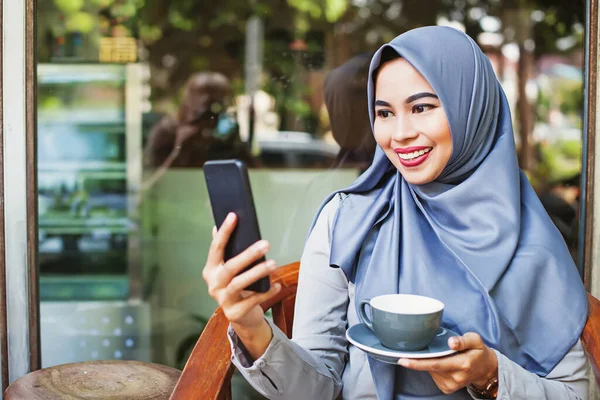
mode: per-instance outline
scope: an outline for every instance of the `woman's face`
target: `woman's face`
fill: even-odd
[[[440,176],[452,154],[452,143],[449,125],[440,101],[425,78],[402,57],[387,62],[379,69],[375,91],[375,110],[374,135],[377,142],[408,183],[416,185],[422,185],[433,181]]]

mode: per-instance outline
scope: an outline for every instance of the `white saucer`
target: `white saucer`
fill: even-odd
[[[443,357],[457,352],[448,346],[448,339],[453,336],[461,336],[456,333],[448,329],[443,328],[442,333],[435,337],[427,348],[419,351],[396,351],[383,346],[373,332],[365,324],[360,323],[347,330],[346,335],[347,339],[356,347],[366,352],[372,357],[383,362],[396,365],[400,358],[406,358],[419,359]]]

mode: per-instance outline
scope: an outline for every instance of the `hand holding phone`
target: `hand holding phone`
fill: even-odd
[[[243,291],[257,282],[268,282],[268,275],[277,268],[273,261],[264,261],[264,257],[269,249],[268,241],[256,240],[248,246],[243,243],[260,237],[257,223],[249,225],[254,233],[250,236],[240,235],[243,220],[235,215],[248,216],[243,210],[249,211],[248,193],[241,209],[231,208],[230,199],[231,192],[209,184],[209,188],[215,221],[220,228],[213,228],[213,238],[203,272],[203,277],[207,284],[210,296],[215,299],[250,354],[257,359],[265,351],[272,338],[271,328],[266,322],[260,304],[275,295],[281,288],[280,284],[269,285],[266,292],[256,292],[249,295]],[[207,183],[219,176],[223,179],[222,171],[208,171]],[[246,187],[238,182],[232,185],[237,188]],[[236,181],[239,177],[239,172],[232,175]],[[251,215],[255,216],[253,205]],[[265,286],[256,285],[259,290]],[[218,199],[228,200],[222,203]],[[234,239],[235,232],[239,235]],[[239,165],[234,168],[240,169]]]
[[[237,216],[237,224],[226,245],[223,260],[227,261],[239,255],[251,246],[261,240],[260,232],[249,179],[247,169],[244,163],[238,160],[220,160],[206,162],[203,168],[216,227],[220,227],[231,212]],[[268,292],[270,285],[268,275],[253,283],[245,289],[260,292]],[[243,270],[248,270],[256,265],[265,261],[264,256],[255,260]]]

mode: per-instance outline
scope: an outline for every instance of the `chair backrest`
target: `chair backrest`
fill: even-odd
[[[231,350],[226,335],[229,323],[219,307],[209,321],[192,352],[170,399],[175,400],[231,400],[231,379],[234,369],[231,360]],[[291,337],[295,301],[299,267],[297,262],[278,268],[271,276],[271,283],[282,283],[282,290],[273,298],[261,305],[265,311],[271,308],[274,322],[287,336]],[[600,360],[600,301],[594,297],[588,294],[589,302],[589,317],[582,335],[582,340],[593,368],[596,381],[600,384],[599,364]]]
[[[234,369],[231,360],[231,350],[226,335],[229,323],[219,307],[209,320],[190,356],[170,399],[175,400],[231,400],[231,379]],[[271,309],[274,323],[289,337],[291,337],[294,308],[298,278],[299,261],[279,268],[271,275],[271,284],[280,283],[282,288],[277,295],[261,305],[264,311]]]
[[[600,359],[600,301],[592,295],[588,293],[589,310],[588,319],[581,338],[588,355],[593,371],[594,376],[598,385],[600,385],[600,371],[599,367]]]

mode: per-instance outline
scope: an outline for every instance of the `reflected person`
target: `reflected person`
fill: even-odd
[[[329,117],[333,137],[340,146],[340,150],[336,158],[334,167],[357,167],[362,173],[371,163],[375,150],[376,143],[371,132],[366,94],[367,88],[367,79],[371,54],[362,54],[352,58],[345,63],[329,72],[324,83],[324,92],[325,102]]]
[[[255,163],[246,145],[240,138],[238,125],[234,117],[226,112],[228,100],[231,94],[230,82],[223,74],[215,72],[201,72],[191,76],[185,85],[182,103],[175,118],[168,116],[159,121],[150,134],[146,151],[147,164],[153,168],[184,167],[201,167],[207,160],[236,158],[243,160],[252,167]]]

